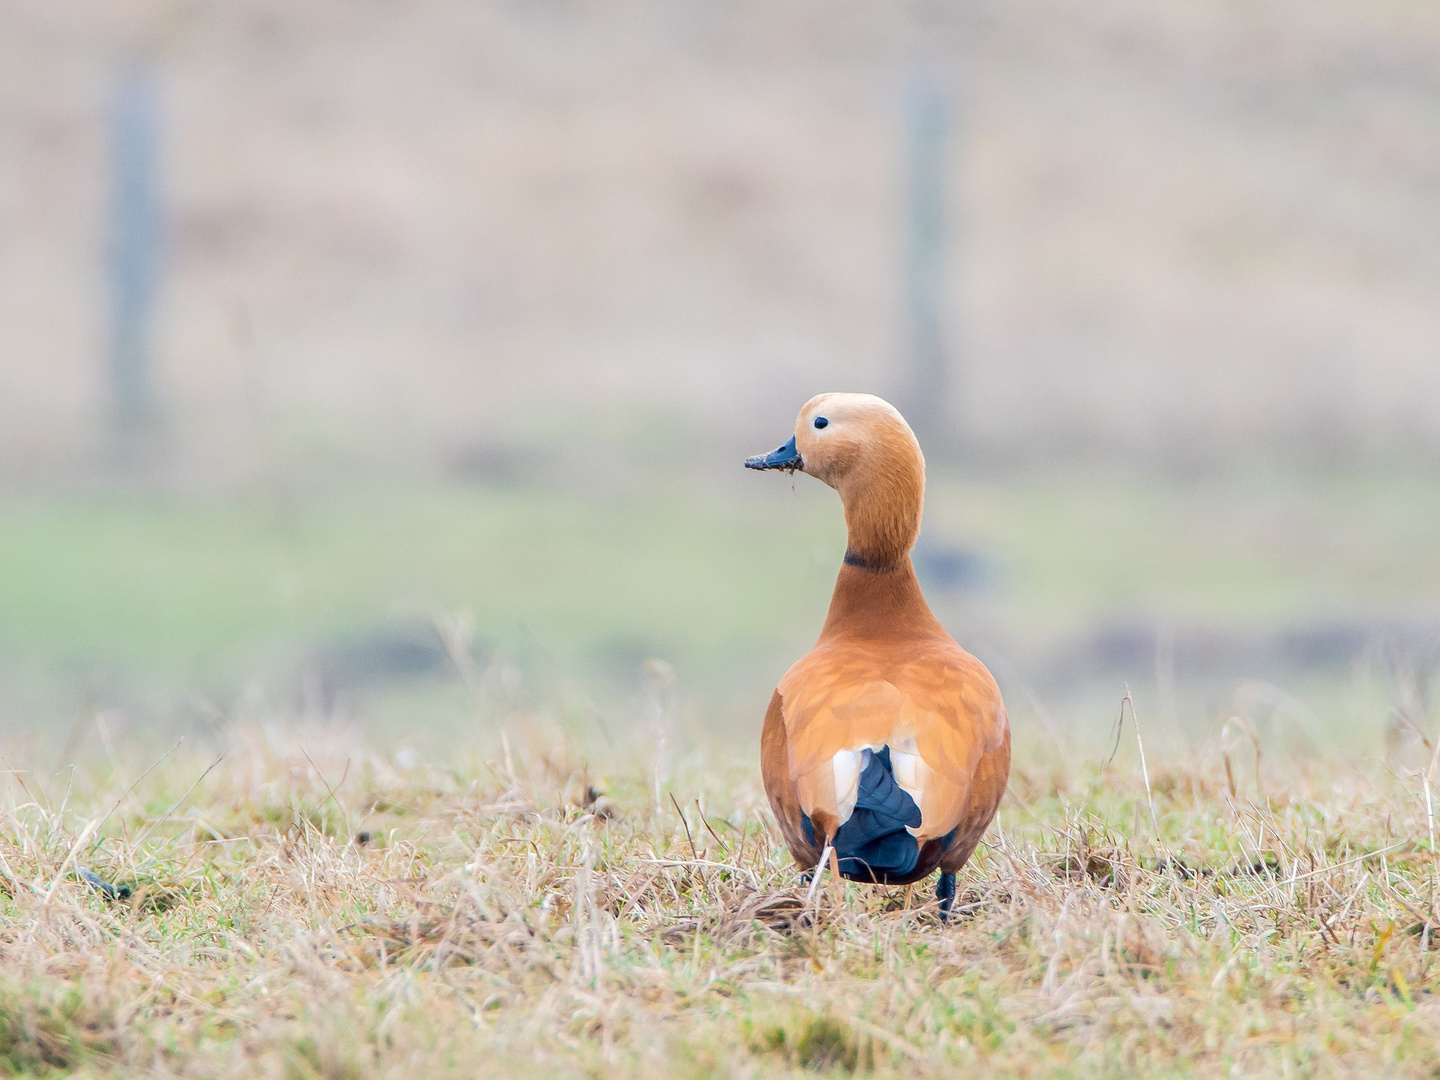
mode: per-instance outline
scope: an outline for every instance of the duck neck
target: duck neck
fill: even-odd
[[[884,574],[909,565],[908,555],[918,536],[924,500],[924,466],[916,447],[912,458],[898,453],[845,476],[835,485],[842,501],[847,528],[846,565]]]
[[[843,503],[848,534],[846,550],[822,636],[901,639],[945,634],[923,598],[909,554],[918,536],[924,500],[924,460],[912,437],[892,441],[889,451],[849,471],[835,485]]]
[[[864,639],[908,639],[944,636],[945,632],[925,602],[908,553],[898,563],[878,569],[858,564],[848,552],[844,563],[840,570],[825,623],[821,633],[821,640],[841,638]]]
[[[871,479],[869,483],[841,488],[848,531],[847,547],[821,638],[833,637],[905,639],[945,634],[922,595],[909,554],[918,534],[923,500],[923,471],[917,468]]]

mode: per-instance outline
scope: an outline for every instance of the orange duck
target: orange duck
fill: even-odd
[[[895,407],[870,394],[828,393],[812,398],[800,412],[793,437],[776,451],[746,460],[748,469],[802,471],[837,489],[844,507],[849,540],[819,643],[785,674],[772,698],[764,723],[761,747],[763,783],[787,845],[801,869],[810,870],[827,859],[848,880],[905,885],[941,870],[937,890],[942,918],[947,918],[955,892],[955,872],[965,864],[995,814],[1006,787],[1010,755],[1009,721],[997,684],[983,664],[959,647],[935,618],[921,593],[909,555],[919,531],[924,495],[924,459],[914,433]]]

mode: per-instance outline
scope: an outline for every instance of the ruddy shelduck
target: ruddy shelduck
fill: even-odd
[[[868,394],[828,393],[810,399],[798,416],[793,437],[776,451],[746,460],[747,468],[802,471],[837,489],[843,505],[849,540],[819,642],[781,679],[764,720],[760,754],[765,789],[788,848],[803,871],[828,859],[849,880],[887,884],[911,884],[940,869],[937,891],[942,918],[947,918],[955,893],[955,873],[967,862],[997,810],[1009,779],[1010,737],[1007,714],[997,684],[983,664],[960,647],[934,617],[922,594],[909,556],[921,526],[926,466],[918,441],[898,410],[882,399]]]

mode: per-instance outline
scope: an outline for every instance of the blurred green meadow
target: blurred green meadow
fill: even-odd
[[[488,692],[611,743],[625,743],[644,722],[647,660],[664,660],[672,669],[678,726],[691,739],[756,736],[771,686],[816,636],[843,548],[843,519],[834,494],[810,478],[749,475],[721,452],[679,471],[631,445],[608,480],[553,468],[545,476],[337,475],[290,484],[271,482],[200,495],[154,489],[10,491],[0,496],[0,708],[6,733],[64,733],[84,712],[122,710],[140,731],[261,698],[279,713],[340,714],[389,742],[476,722]],[[934,467],[917,564],[933,606],[954,636],[992,666],[1005,689],[1017,727],[1103,732],[1128,685],[1145,720],[1190,735],[1205,733],[1236,687],[1261,679],[1310,710],[1309,728],[1373,739],[1385,726],[1397,676],[1423,667],[1440,600],[1440,476],[1428,469],[1391,466],[1324,474],[1263,465],[1190,477],[1077,466],[978,472]]]

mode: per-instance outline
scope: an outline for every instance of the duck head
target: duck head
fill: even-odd
[[[793,436],[775,451],[745,460],[747,469],[801,471],[833,487],[842,498],[849,536],[845,562],[850,565],[880,571],[895,568],[905,559],[918,534],[924,495],[924,460],[917,439],[900,413],[885,400],[869,394],[827,393],[812,398],[800,411]]]

